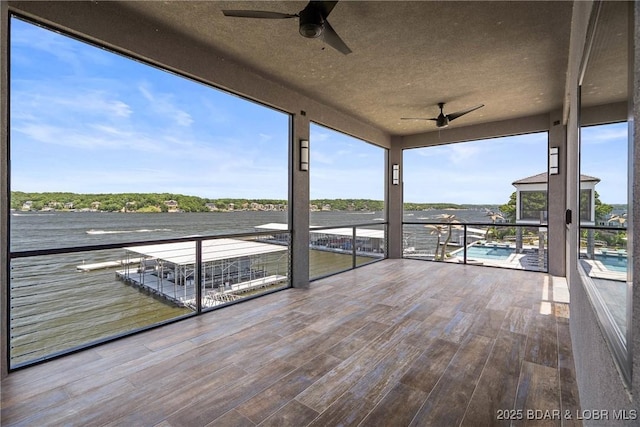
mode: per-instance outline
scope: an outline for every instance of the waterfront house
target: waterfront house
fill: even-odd
[[[640,2],[557,1],[553,2],[327,2],[321,11],[305,9],[307,2],[262,2],[16,1],[0,1],[0,358],[2,381],[2,425],[380,425],[488,425],[547,422],[553,425],[636,424],[640,411],[640,259],[640,228],[633,224],[640,215],[640,150],[630,149],[628,239],[629,270],[614,323],[599,290],[579,263],[580,126],[629,121],[629,147],[638,148],[640,131]],[[10,296],[14,264],[39,255],[56,263],[55,253],[17,252],[10,245],[10,73],[10,38],[12,19],[26,20],[289,114],[287,226],[290,288],[213,311],[192,313],[146,330],[136,330],[16,366],[10,361],[15,306]],[[547,223],[548,269],[545,273],[403,259],[403,150],[545,131],[549,150]],[[381,261],[355,268],[311,282],[309,209],[310,173],[314,160],[310,129],[315,123],[357,137],[384,150],[385,220],[386,253]],[[482,103],[484,108],[439,128],[433,120],[400,120],[404,117],[434,118],[442,101],[451,112]],[[296,18],[262,22],[225,16],[222,10],[274,11],[266,17]],[[36,330],[31,345],[42,347]],[[323,23],[329,9],[331,26]]]

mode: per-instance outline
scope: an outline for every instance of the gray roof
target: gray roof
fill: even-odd
[[[528,184],[543,183],[548,183],[548,173],[544,172],[539,174],[527,177],[513,182],[512,185]],[[597,182],[595,183],[601,182],[599,178],[582,174],[581,173],[580,178],[580,182]]]

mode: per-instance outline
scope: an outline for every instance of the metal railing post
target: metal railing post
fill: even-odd
[[[357,265],[356,258],[356,236],[357,232],[356,230],[356,226],[353,226],[352,229],[352,268],[356,269],[356,263]]]
[[[467,264],[467,225],[465,224],[463,224],[463,264]]]
[[[202,240],[195,240],[195,274],[194,278],[196,311],[198,314],[202,312]],[[186,281],[185,283],[185,290],[186,288]]]

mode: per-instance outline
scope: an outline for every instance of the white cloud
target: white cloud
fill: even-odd
[[[326,165],[330,165],[334,163],[334,161],[333,156],[324,153],[320,151],[314,151],[312,147],[310,153],[310,162],[315,163],[323,164]]]
[[[129,117],[132,113],[132,111],[130,107],[125,103],[117,100],[108,102],[110,108],[113,113],[114,114],[119,117]]]
[[[71,89],[64,82],[55,85],[39,82],[31,82],[21,81],[17,88],[12,91],[12,121],[20,122],[26,120],[45,122],[69,123],[75,121],[83,121],[90,117],[95,117],[105,121],[112,120],[116,121],[129,118],[133,113],[132,107],[113,94],[107,93],[106,91],[79,87]]]
[[[324,132],[320,129],[324,129],[323,127],[316,125],[312,124],[311,128],[311,132],[312,138],[310,138],[311,142],[312,143],[325,141],[331,138],[331,134],[327,132]]]
[[[482,152],[480,147],[476,145],[466,144],[454,144],[450,146],[449,160],[455,164],[461,164],[466,163],[470,160],[474,160],[478,158]]]
[[[172,94],[162,93],[152,93],[147,84],[140,84],[138,89],[142,94],[145,99],[147,99],[150,110],[173,121],[180,126],[189,127],[194,121],[192,116],[187,112],[175,106],[173,102],[174,97]]]
[[[587,145],[608,143],[615,141],[626,143],[628,135],[628,131],[626,123],[612,125],[592,127],[585,128],[582,130],[581,145]]]
[[[258,140],[262,143],[270,141],[274,138],[273,137],[272,135],[268,135],[263,133],[259,133],[258,136],[259,137]]]

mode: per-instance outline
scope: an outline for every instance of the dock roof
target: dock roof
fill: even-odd
[[[349,237],[353,237],[353,229],[349,227],[335,228],[323,228],[319,230],[314,230],[314,228],[318,228],[318,226],[310,226],[310,233],[316,234],[333,235]],[[384,239],[385,235],[384,230],[356,228],[356,237],[363,237]],[[283,231],[288,230],[288,225],[281,223],[270,223],[257,226],[254,228],[265,230],[272,230]]]
[[[266,243],[224,238],[219,239],[207,240],[202,242],[202,262],[209,262],[280,252],[284,252],[289,249],[285,246]],[[174,243],[128,247],[126,249],[144,256],[156,258],[178,265],[192,265],[196,263],[195,242],[180,242]]]

